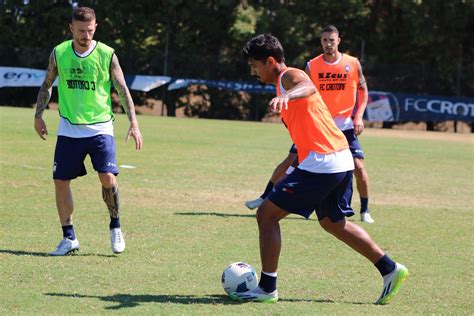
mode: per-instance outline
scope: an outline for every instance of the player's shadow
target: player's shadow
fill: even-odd
[[[124,308],[130,308],[138,306],[143,303],[161,303],[188,304],[210,304],[215,305],[219,304],[224,305],[230,305],[243,304],[239,302],[233,301],[226,295],[207,295],[203,296],[185,295],[167,295],[131,294],[118,294],[107,296],[75,294],[55,293],[45,293],[45,295],[58,297],[99,299],[99,300],[112,303],[113,305],[104,308],[108,310],[118,310]],[[290,302],[329,303],[336,303],[332,300],[328,299],[298,299],[286,298],[284,299],[280,299],[281,302]]]
[[[163,303],[186,304],[223,304],[221,305],[239,304],[238,302],[234,302],[226,295],[208,295],[204,296],[184,295],[166,295],[130,294],[118,294],[107,296],[74,294],[56,293],[45,293],[45,295],[50,296],[76,298],[87,298],[98,299],[105,302],[109,302],[115,304],[104,308],[108,310],[118,310],[124,308],[130,308],[138,306],[143,303]]]
[[[238,217],[255,218],[255,214],[232,214],[228,213],[208,212],[176,212],[173,214],[177,215],[186,216],[208,216],[227,217]]]
[[[210,216],[225,217],[223,218],[230,217],[240,217],[251,218],[255,218],[255,214],[232,214],[228,213],[208,212],[176,212],[173,214],[183,216]],[[306,219],[303,217],[295,215],[289,215],[283,220],[300,220],[307,221],[307,220],[311,221],[314,219],[308,218],[310,219]]]
[[[11,255],[22,256],[27,256],[46,257],[51,257],[48,253],[44,252],[40,252],[26,251],[18,250],[0,249],[0,253],[11,254]],[[116,257],[118,256],[114,255],[94,254],[90,253],[74,253],[66,256],[88,256],[107,257]]]
[[[17,250],[0,249],[0,253],[11,254],[11,255],[22,256],[29,256],[46,257],[50,255],[48,253],[40,252],[25,251]]]
[[[352,304],[359,305],[372,305],[375,303],[369,302],[357,302],[343,301],[339,301],[337,302],[331,299],[301,299],[285,298],[281,298],[280,297],[279,302],[300,302],[319,303],[331,303],[329,304],[336,303]]]
[[[330,299],[306,299],[288,298],[279,298],[278,302],[299,302],[318,303],[334,303],[336,302]]]

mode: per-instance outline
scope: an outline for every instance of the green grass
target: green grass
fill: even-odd
[[[293,215],[281,223],[283,242],[279,273],[279,290],[281,301],[274,305],[234,303],[224,295],[220,282],[221,272],[228,263],[243,260],[260,270],[257,226],[252,212],[243,207],[243,201],[256,197],[264,187],[274,167],[286,154],[291,142],[281,124],[165,118],[140,116],[140,123],[145,142],[142,152],[135,152],[133,143],[125,144],[123,140],[128,125],[123,114],[116,118],[118,163],[132,165],[137,169],[121,169],[119,180],[121,191],[122,223],[127,243],[126,252],[120,255],[111,254],[108,233],[108,213],[101,197],[100,183],[88,161],[89,175],[73,181],[75,228],[82,247],[77,255],[55,258],[47,256],[62,237],[56,211],[51,173],[57,123],[57,112],[47,110],[45,117],[50,133],[47,141],[42,141],[33,130],[33,110],[0,107],[0,314],[103,314],[107,313],[180,315],[197,314],[249,314],[278,315],[339,314],[343,315],[468,314],[474,314],[473,279],[473,262],[474,149],[472,138],[456,142],[432,139],[416,140],[377,134],[368,129],[361,139],[367,156],[367,166],[371,180],[371,210],[376,221],[373,225],[361,224],[390,255],[407,266],[411,275],[391,304],[386,306],[373,305],[383,285],[379,274],[370,263],[323,231],[314,219],[306,220]],[[354,207],[358,209],[358,195],[354,194]]]

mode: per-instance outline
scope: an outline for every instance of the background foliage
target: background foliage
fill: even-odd
[[[285,47],[287,64],[303,68],[306,61],[320,53],[319,33],[324,25],[333,23],[340,29],[342,40],[340,50],[356,56],[361,60],[370,89],[421,94],[474,96],[474,45],[470,30],[474,29],[474,2],[470,0],[443,1],[439,0],[350,0],[332,1],[328,0],[308,1],[286,0],[251,1],[221,0],[204,1],[166,0],[159,1],[147,0],[123,1],[87,0],[80,1],[48,0],[22,1],[2,0],[0,4],[0,57],[3,66],[46,68],[48,55],[54,46],[71,37],[68,28],[72,4],[94,7],[99,25],[95,38],[114,47],[126,74],[150,74],[189,78],[237,80],[249,80],[247,65],[241,57],[241,48],[248,39],[263,32],[270,32],[278,37]],[[201,117],[260,120],[265,113],[268,96],[254,95],[243,98],[237,93],[212,90],[196,91],[207,96],[186,113]],[[36,90],[27,88],[25,93],[18,93],[18,89],[1,89],[0,98],[10,101],[1,103],[30,105],[35,102]],[[176,106],[191,105],[178,100],[191,92],[184,90],[166,94],[159,89],[149,94],[156,98],[166,98],[169,115],[174,115]],[[142,95],[134,95],[139,100]]]

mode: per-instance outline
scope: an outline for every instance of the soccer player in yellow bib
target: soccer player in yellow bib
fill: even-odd
[[[89,155],[102,185],[102,197],[109,211],[110,219],[109,229],[112,252],[121,253],[126,247],[121,227],[120,216],[119,190],[116,178],[118,172],[113,125],[114,116],[112,112],[110,89],[112,82],[119,95],[121,104],[128,116],[130,126],[126,136],[126,142],[131,136],[134,140],[137,151],[142,148],[143,140],[137,121],[133,102],[117,57],[112,48],[93,39],[97,24],[94,10],[86,7],[74,8],[70,30],[73,38],[56,46],[51,53],[45,79],[38,93],[34,127],[39,136],[45,141],[48,134],[47,127],[42,115],[50,100],[53,83],[58,76],[59,112],[60,120],[54,158],[53,173],[57,209],[63,232],[63,238],[51,255],[62,256],[79,249],[79,242],[75,234],[72,217],[74,206],[70,184],[72,180],[87,173],[84,164],[85,157]]]

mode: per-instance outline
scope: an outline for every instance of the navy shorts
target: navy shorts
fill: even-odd
[[[287,212],[300,215],[309,218],[313,211],[315,210],[319,221],[327,217],[333,222],[339,221],[346,217],[354,216],[354,212],[351,207],[352,191],[352,171],[329,174],[312,173],[297,168],[275,187],[268,197],[273,203]]]
[[[295,143],[294,145],[293,143],[289,150],[289,153],[297,154],[297,151]]]
[[[351,151],[353,158],[365,159],[364,158],[364,154],[361,146],[356,135],[355,134],[354,129],[350,129],[348,130],[344,130],[343,132],[348,142],[350,151]]]
[[[55,150],[53,172],[53,179],[66,180],[74,179],[80,176],[86,175],[87,173],[84,163],[86,156],[89,155],[93,166],[96,171],[100,173],[112,173],[118,176],[118,170],[116,160],[116,147],[114,137],[107,135],[98,135],[93,137],[81,138],[74,138],[62,136],[58,136]]]

